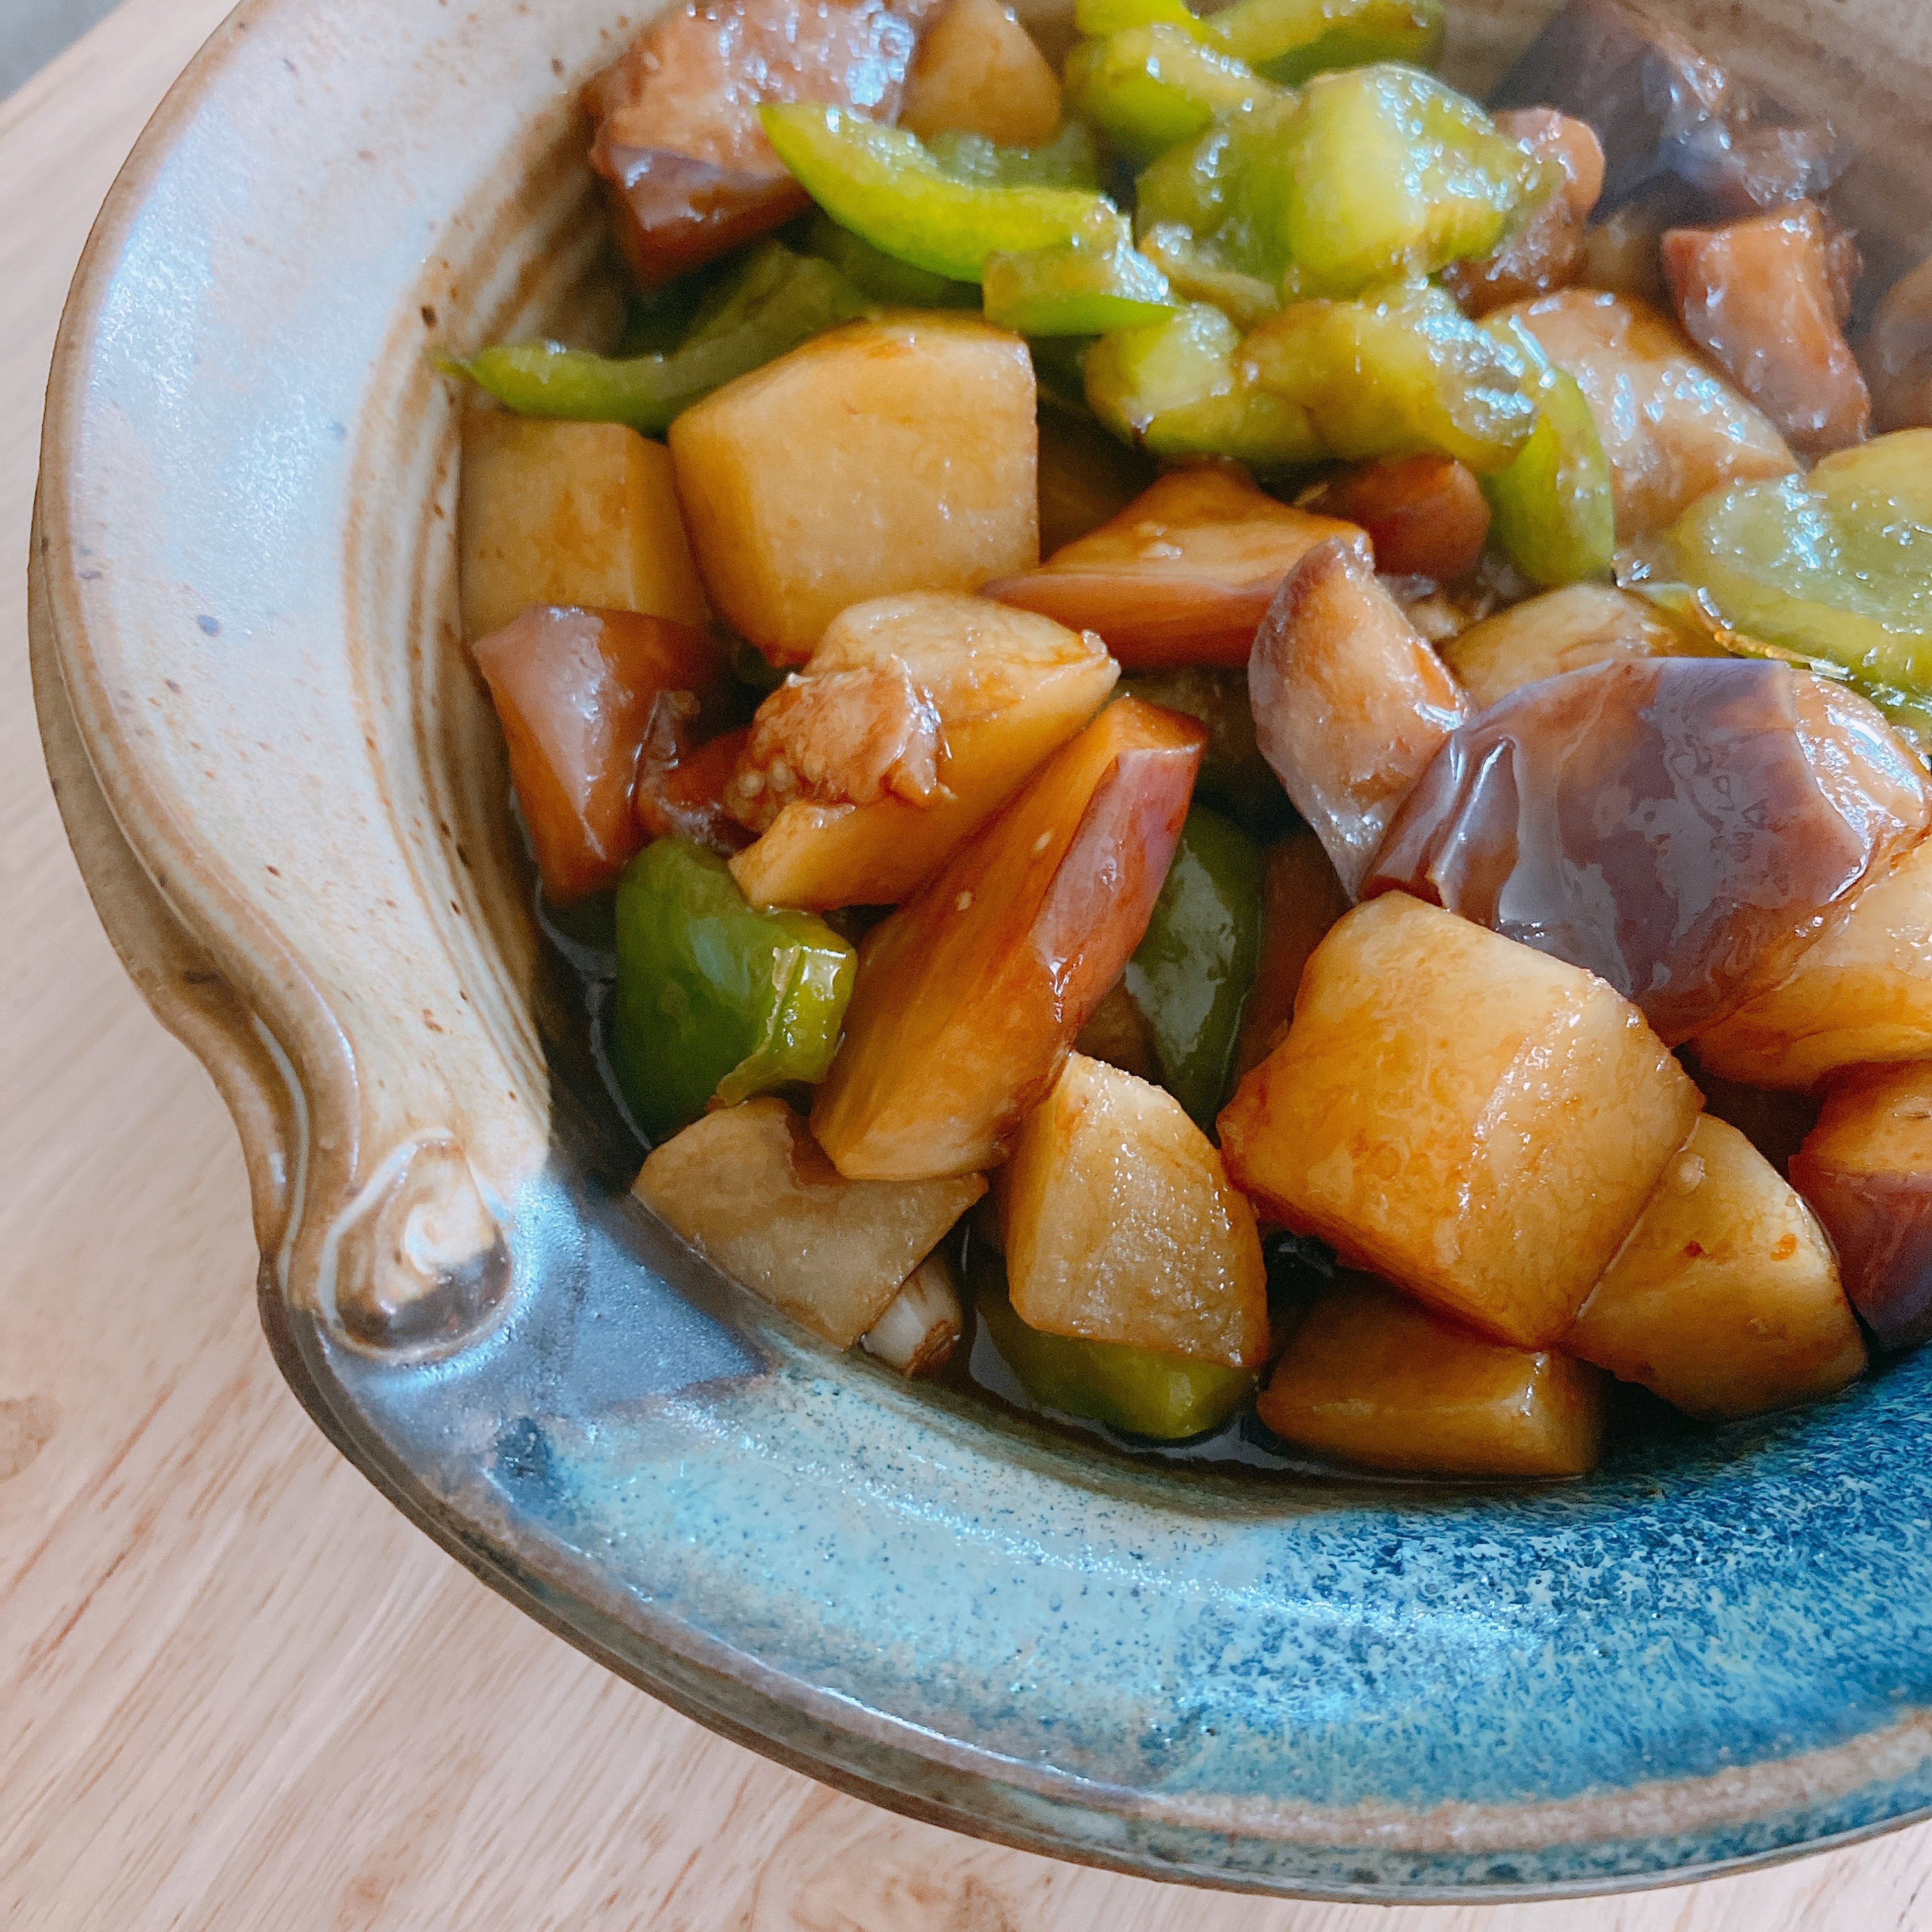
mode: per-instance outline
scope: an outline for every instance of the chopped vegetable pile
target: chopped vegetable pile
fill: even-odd
[[[588,946],[603,1064],[650,1149],[636,1195],[723,1270],[824,1339],[914,1376],[941,1372],[970,1332],[976,1376],[1135,1444],[1238,1430],[1261,1447],[1393,1472],[1515,1479],[1580,1475],[1599,1460],[1619,1382],[1707,1422],[1828,1398],[1932,1324],[1932,267],[1874,288],[1832,196],[1849,157],[1832,129],[1766,98],[1630,0],[1569,0],[1485,106],[1438,79],[1443,0],[1081,0],[1058,67],[1000,0],[688,0],[655,18],[584,94],[632,303],[622,341],[472,344],[439,358],[463,397],[460,593],[550,917]]]

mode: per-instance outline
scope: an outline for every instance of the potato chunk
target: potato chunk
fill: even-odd
[[[1546,592],[1475,623],[1441,646],[1442,658],[1467,691],[1472,708],[1480,712],[1525,685],[1595,664],[1631,658],[1724,656],[1723,647],[1714,641],[1664,622],[1642,600],[1606,585],[1585,582]]]
[[[805,670],[764,702],[728,797],[736,817],[763,834],[733,862],[740,886],[754,903],[808,908],[898,903],[921,884],[1054,752],[1088,723],[1112,689],[1119,668],[1099,642],[1036,615],[967,596],[914,593],[862,603],[836,618]],[[926,745],[924,786],[896,755],[874,783],[870,765],[914,740]],[[832,700],[806,712],[799,701],[819,692]],[[914,726],[929,718],[929,739],[920,740]]]
[[[985,1179],[976,1174],[908,1184],[847,1180],[836,1172],[796,1115],[782,1101],[766,1096],[710,1114],[652,1151],[633,1186],[638,1198],[722,1270],[838,1348],[847,1348],[879,1322],[910,1276],[962,1215],[986,1192]]]
[[[667,448],[621,424],[539,420],[476,408],[464,415],[459,518],[461,604],[465,637],[472,640],[500,628],[532,605],[566,605],[640,613],[697,627],[706,623],[709,613],[686,536]]]
[[[1840,1068],[1866,1064],[1932,1059],[1932,842],[1923,842],[1892,869],[1862,888],[1780,982],[1696,1037],[1702,1064],[1727,1078],[1759,1087],[1804,1090]]]
[[[1037,559],[1036,436],[1031,359],[1019,338],[956,314],[908,314],[836,328],[718,392],[680,416],[669,433],[679,488],[701,574],[721,615],[778,663],[808,659],[833,618],[855,602],[906,591],[973,591],[991,579],[1031,567]]]
[[[1175,472],[1162,478],[1100,527],[1061,548],[1036,571],[988,586],[988,595],[1100,634],[1130,669],[1198,664],[1245,665],[1257,627],[1280,584],[1316,544],[1336,537],[1356,546],[1366,568],[1371,564],[1368,542],[1357,526],[1282,502],[1228,470],[1213,468]]]
[[[1791,1162],[1791,1180],[1815,1210],[1836,1244],[1846,1291],[1882,1347],[1900,1349],[1932,1338],[1932,1063],[1860,1070],[1834,1085],[1816,1128]]]
[[[1048,1098],[1022,1123],[1000,1187],[1003,1232],[1012,1307],[1034,1329],[1243,1367],[1260,1366],[1269,1352],[1266,1276],[1252,1210],[1228,1182],[1219,1154],[1171,1094],[1126,1072],[1074,1053],[1068,1057]]]
[[[1749,1415],[1820,1398],[1856,1378],[1866,1366],[1864,1344],[1843,1292],[1831,1245],[1804,1202],[1736,1128],[1706,1114],[1700,1118],[1684,1150],[1671,1160],[1648,1205],[1562,1345],[1574,1354],[1646,1388],[1694,1417],[1718,1420]]]
[[[1618,540],[1624,542],[1668,527],[1695,500],[1721,485],[1786,475],[1799,466],[1790,449],[1762,412],[1706,368],[1677,326],[1642,303],[1627,297],[1574,289],[1502,311],[1521,318],[1556,364],[1576,379],[1588,399],[1611,466]]]
[[[1391,894],[1354,909],[1336,926],[1308,962],[1287,1038],[1245,1079],[1220,1120],[1223,1155],[1235,1183],[1291,1228],[1322,1235],[1349,1258],[1499,1339],[1538,1348],[1560,1338],[1641,1212],[1666,1162],[1687,1138],[1702,1104],[1695,1088],[1636,1009],[1594,976],[1406,896]]]
[[[1029,148],[1051,142],[1061,118],[1061,87],[1057,74],[1012,10],[996,0],[952,0],[923,35],[908,76],[898,122],[923,139],[950,130],[979,134],[1003,146]]]
[[[1050,1090],[1066,1051],[1138,945],[1170,866],[1206,736],[1198,723],[1127,698],[1110,705],[916,897],[866,936],[841,1049],[814,1109],[814,1131],[841,1172],[853,1178],[907,1178],[980,1171],[1004,1158],[1020,1121]]]
[[[1413,1474],[1526,1478],[1576,1476],[1594,1468],[1599,1458],[1604,1425],[1604,1378],[1598,1371],[1561,1354],[1504,1346],[1436,1315],[1372,1276],[1344,1275],[1319,1296],[1303,1318],[1257,1407],[1263,1423],[1286,1442],[1313,1453],[1382,1470]]]
[[[1296,806],[1320,837],[1345,890],[1353,897],[1394,813],[1468,712],[1465,694],[1356,550],[1334,540],[1312,550],[1278,592],[1255,640],[1250,664],[1250,692],[1259,746]]]

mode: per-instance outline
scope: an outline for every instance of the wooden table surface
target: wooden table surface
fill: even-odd
[[[138,1002],[97,926],[61,832],[40,760],[27,683],[22,581],[42,387],[60,304],[89,223],[133,137],[228,0],[128,0],[118,12],[0,110],[0,864],[6,956],[0,980],[0,1922],[25,1932],[179,1926],[248,1931],[652,1928],[654,1932],[1786,1932],[1932,1928],[1932,1826],[1738,1880],[1562,1906],[1387,1910],[1267,1902],[1158,1886],[997,1849],[872,1809],[716,1738],[587,1662],[484,1589],[401,1520],[321,1438],[283,1386],[257,1330],[243,1170],[235,1137],[207,1080]]]

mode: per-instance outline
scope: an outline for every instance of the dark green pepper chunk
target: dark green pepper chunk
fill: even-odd
[[[752,251],[740,273],[700,309],[682,346],[668,352],[616,358],[548,341],[491,346],[466,359],[442,358],[444,372],[473,381],[506,406],[527,416],[622,423],[649,434],[661,434],[680,413],[724,385],[770,362],[838,322],[874,312],[874,304],[828,261],[796,255],[779,242],[768,240]]]
[[[1260,953],[1264,858],[1261,848],[1231,822],[1207,807],[1191,809],[1144,937],[1126,970],[1126,986],[1153,1034],[1166,1084],[1204,1131],[1210,1129],[1226,1096],[1243,1011],[1256,973]]]
[[[1246,1371],[1118,1344],[1051,1334],[1028,1327],[1012,1308],[997,1258],[988,1255],[973,1266],[977,1311],[999,1352],[1030,1399],[1042,1408],[1096,1420],[1128,1434],[1172,1442],[1197,1436],[1219,1427],[1252,1395],[1256,1378]]]
[[[822,1081],[836,1052],[856,971],[856,951],[818,916],[792,910],[758,910],[748,904],[723,859],[686,841],[656,840],[628,866],[616,889],[616,980],[605,1046],[622,1093],[640,1126],[658,1138],[697,1119],[713,1099],[730,1105],[790,1083]]]
[[[1042,183],[1036,158],[1047,151],[1000,150],[980,137],[958,136],[934,151],[909,132],[834,106],[794,102],[764,106],[760,117],[767,137],[794,176],[835,220],[893,258],[948,279],[978,282],[991,253],[1014,253],[1111,236],[1120,218],[1112,202],[1088,188],[1062,185],[1066,165],[1058,158]]]

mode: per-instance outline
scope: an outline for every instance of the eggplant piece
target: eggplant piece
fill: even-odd
[[[1864,378],[1842,332],[1846,264],[1834,256],[1834,236],[1822,210],[1808,201],[1714,228],[1673,229],[1662,241],[1663,260],[1680,319],[1689,334],[1767,416],[1794,448],[1813,456],[1862,442],[1870,428],[1872,402]]]
[[[618,59],[588,83],[584,100],[596,126],[590,164],[608,187],[620,242],[642,284],[652,288],[808,209],[811,200],[772,150],[758,118],[761,103],[805,100],[844,106],[890,122],[896,116],[914,46],[914,27],[880,0],[728,0],[706,5],[688,3],[653,20]]]
[[[1863,344],[1862,360],[1872,394],[1876,427],[1882,432],[1932,425],[1932,260],[1927,260],[1895,284],[1880,303]]]
[[[1468,314],[1478,318],[1510,302],[1532,298],[1583,280],[1588,253],[1586,224],[1600,196],[1605,174],[1601,141],[1589,123],[1548,108],[1510,110],[1496,117],[1498,130],[1562,169],[1563,186],[1552,194],[1488,256],[1453,263],[1444,273],[1444,284]]]
[[[1396,890],[1424,898],[1600,976],[1635,1003],[1666,1040],[1679,1043],[1780,982],[1840,903],[1918,842],[1932,815],[1924,770],[1874,706],[1843,687],[1772,661],[1663,658],[1603,663],[1526,686],[1455,732],[1402,807],[1364,881],[1363,896]]]
[[[1679,220],[1731,217],[1821,195],[1843,174],[1851,155],[1828,122],[1798,115],[1757,92],[1698,49],[1667,22],[1627,0],[1570,0],[1502,82],[1490,103],[1493,110],[1550,106],[1589,122],[1603,141],[1606,166],[1602,206],[1606,212],[1661,186],[1672,190]]]

